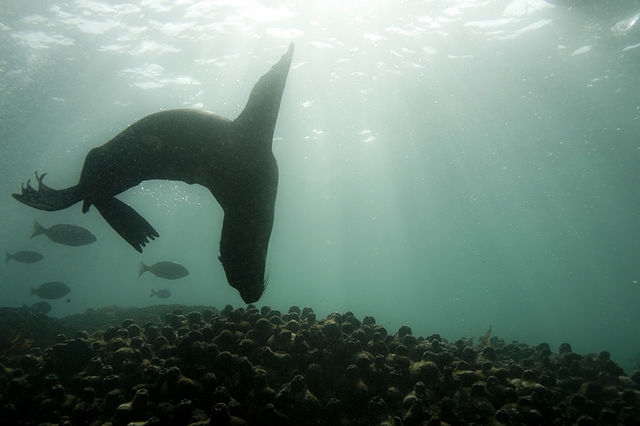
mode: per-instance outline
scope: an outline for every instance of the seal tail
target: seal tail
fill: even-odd
[[[157,292],[155,290],[151,289],[151,293],[149,297],[152,297],[157,295]]]
[[[93,203],[103,217],[118,234],[122,237],[135,249],[141,253],[143,248],[149,241],[160,236],[157,232],[145,219],[132,208],[123,202],[114,197],[102,200]]]
[[[246,143],[254,143],[271,149],[275,127],[282,96],[293,56],[294,46],[291,42],[287,51],[282,57],[267,73],[262,76],[254,86],[244,109],[238,117],[234,120],[233,125],[244,135]]]
[[[62,210],[84,199],[78,185],[73,186],[69,188],[61,190],[55,190],[42,183],[46,173],[39,175],[36,170],[35,175],[39,187],[35,190],[30,184],[30,179],[26,183],[22,185],[22,189],[20,194],[15,193],[11,195],[17,200],[24,204],[41,210],[50,211]]]

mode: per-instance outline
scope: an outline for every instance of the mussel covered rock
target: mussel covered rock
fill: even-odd
[[[4,424],[58,424],[171,425],[399,425],[412,426],[446,424],[640,424],[640,371],[627,377],[606,351],[587,355],[576,354],[566,342],[555,353],[547,342],[532,346],[516,342],[506,343],[495,336],[484,335],[476,345],[471,338],[449,342],[440,335],[416,336],[406,324],[391,334],[370,315],[360,320],[351,312],[334,312],[319,320],[311,307],[290,306],[285,312],[266,306],[237,308],[227,305],[221,311],[210,307],[163,310],[145,316],[142,310],[122,309],[119,315],[93,311],[75,321],[76,327],[62,327],[54,320],[45,326],[38,317],[39,332],[21,325],[16,335],[5,332],[14,343],[0,356],[0,417]],[[37,338],[49,329],[46,338]]]

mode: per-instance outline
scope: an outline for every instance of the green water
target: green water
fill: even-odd
[[[203,108],[233,119],[241,110],[254,83],[294,42],[296,50],[275,133],[274,151],[280,167],[280,185],[268,260],[269,286],[258,304],[286,311],[290,305],[312,306],[320,316],[335,311],[372,315],[392,332],[405,323],[418,335],[440,334],[449,339],[483,335],[490,325],[498,337],[532,344],[569,342],[578,353],[607,351],[629,371],[637,366],[640,286],[640,2],[449,1],[161,2],[122,3],[93,1],[47,2],[4,1],[0,16],[0,170],[0,242],[5,251],[37,250],[46,258],[32,266],[10,262],[0,269],[0,304],[11,307],[34,303],[28,287],[47,281],[64,281],[71,287],[70,300],[53,300],[51,315],[60,316],[106,305],[141,306],[157,303],[243,305],[238,293],[228,286],[217,258],[222,211],[206,189],[177,182],[146,182],[119,197],[147,218],[162,236],[138,255],[94,210],[82,215],[80,204],[60,212],[42,212],[19,204],[9,196],[36,170],[48,173],[47,184],[57,189],[76,184],[85,154],[143,116],[160,110],[181,107]],[[88,227],[99,242],[82,248],[57,245],[41,237],[28,240],[34,218],[43,224],[70,223]],[[139,261],[179,260],[191,275],[173,283],[137,273]],[[150,289],[170,288],[170,299],[149,298]]]

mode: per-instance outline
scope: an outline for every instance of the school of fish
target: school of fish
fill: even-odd
[[[41,225],[38,221],[34,219],[32,232],[29,239],[42,235],[46,236],[50,241],[67,246],[84,246],[96,242],[97,238],[87,229],[78,225],[66,224],[56,224],[47,228]],[[149,266],[140,260],[138,276],[148,272],[157,277],[170,280],[175,280],[188,276],[190,271],[178,262],[170,261],[159,261]],[[61,281],[49,281],[30,288],[30,296],[35,295],[41,299],[54,300],[62,299],[71,292],[71,288],[65,283]],[[9,263],[10,260],[25,264],[32,264],[44,260],[44,255],[36,251],[28,250],[19,250],[12,252],[6,251],[5,263]],[[23,304],[23,308],[34,314],[47,314],[52,308],[48,302],[42,300],[29,305]],[[168,289],[152,290],[150,296],[162,299],[168,299],[172,292]]]

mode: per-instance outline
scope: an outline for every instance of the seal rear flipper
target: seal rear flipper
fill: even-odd
[[[64,209],[82,200],[83,198],[78,185],[62,190],[55,190],[42,183],[46,173],[39,175],[36,170],[35,175],[39,187],[35,190],[30,184],[30,179],[22,186],[22,190],[20,194],[15,193],[11,195],[22,203],[40,210],[53,211]]]
[[[271,151],[273,135],[282,97],[293,56],[294,46],[291,42],[287,51],[275,65],[255,83],[244,109],[237,118],[233,121],[233,125],[238,133],[242,135],[246,144],[254,144],[253,148],[261,151],[265,148]]]
[[[159,235],[156,230],[140,215],[131,207],[118,199],[113,197],[108,199],[93,203],[105,220],[110,224],[113,229],[140,253],[148,241],[156,239]]]

